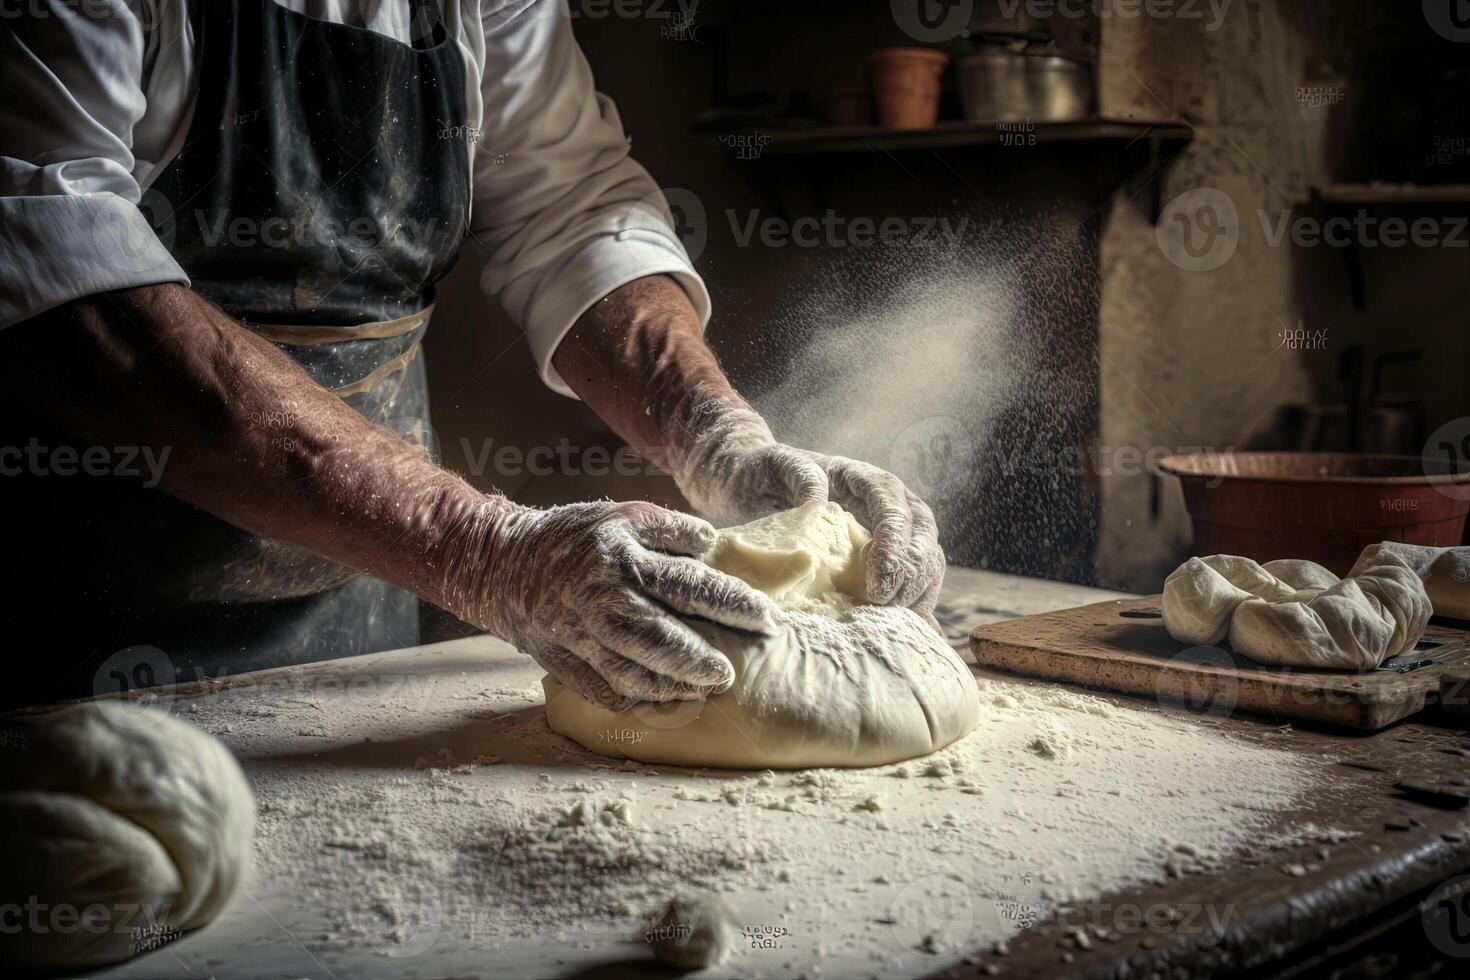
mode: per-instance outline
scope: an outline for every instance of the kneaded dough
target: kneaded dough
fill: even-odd
[[[1375,560],[1379,552],[1388,552],[1403,560],[1423,582],[1435,615],[1462,620],[1470,620],[1470,547],[1439,548],[1391,542],[1369,545],[1357,561],[1359,565]]]
[[[1162,601],[1164,624],[1172,638],[1189,644],[1218,645],[1227,639],[1236,652],[1262,663],[1320,669],[1370,670],[1415,646],[1433,613],[1422,582],[1402,559],[1377,547],[1366,550],[1347,577],[1339,580],[1330,570],[1307,560],[1285,559],[1260,564],[1244,557],[1224,555],[1190,559],[1166,579]]]
[[[0,939],[5,967],[32,970],[83,969],[118,962],[159,946],[214,919],[247,876],[252,852],[255,804],[244,776],[230,752],[216,739],[166,713],[117,702],[91,702],[5,721],[11,744],[0,752],[0,866],[4,867],[0,907],[19,906],[26,926]],[[31,928],[31,909],[45,927]]]
[[[816,502],[725,531],[704,561],[744,580],[771,596],[777,609],[778,633],[769,637],[739,635],[708,624],[691,624],[731,659],[737,679],[730,690],[705,701],[642,703],[620,713],[598,708],[549,677],[543,679],[549,727],[600,754],[652,763],[744,769],[877,766],[929,754],[969,732],[979,719],[978,691],[968,667],[933,628],[910,609],[870,604],[864,591],[866,531],[836,503]]]

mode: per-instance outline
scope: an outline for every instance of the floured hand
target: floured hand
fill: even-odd
[[[696,700],[728,690],[735,676],[728,658],[673,614],[697,617],[739,630],[763,633],[773,628],[771,601],[741,581],[705,565],[696,558],[715,544],[716,532],[706,521],[646,503],[595,502],[542,509],[525,508],[492,496],[467,527],[459,531],[451,561],[484,571],[461,576],[454,605],[461,616],[518,646],[558,680],[601,707],[619,711],[638,701]]]
[[[712,400],[693,415],[691,443],[675,465],[675,480],[696,509],[722,527],[739,524],[815,501],[832,500],[853,514],[873,536],[867,563],[867,591],[873,603],[909,607],[931,621],[946,566],[932,510],[894,475],[870,464],[838,456],[829,456],[776,442],[764,420],[750,409]]]

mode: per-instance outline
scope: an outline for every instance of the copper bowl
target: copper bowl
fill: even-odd
[[[1180,478],[1195,533],[1194,554],[1235,554],[1261,561],[1301,557],[1318,563],[1343,576],[1365,546],[1385,540],[1440,547],[1460,545],[1470,510],[1470,469],[1412,456],[1322,453],[1246,452],[1241,453],[1172,455],[1160,460],[1160,468]]]

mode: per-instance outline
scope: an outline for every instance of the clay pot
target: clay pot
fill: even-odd
[[[932,127],[937,119],[942,74],[949,60],[948,54],[928,48],[899,47],[880,49],[871,53],[869,57],[878,122],[883,126],[895,129],[920,129]]]
[[[1347,573],[1364,547],[1386,540],[1435,547],[1460,545],[1470,510],[1470,469],[1415,457],[1358,454],[1242,452],[1165,456],[1158,467],[1179,477],[1195,531],[1194,554],[1235,554],[1263,562],[1284,557],[1313,560],[1341,576]]]

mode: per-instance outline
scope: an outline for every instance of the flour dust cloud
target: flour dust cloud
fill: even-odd
[[[930,250],[882,249],[844,253],[794,289],[778,326],[794,343],[780,375],[754,387],[753,400],[784,441],[872,462],[899,475],[934,508],[947,552],[964,563],[1077,580],[1090,575],[1088,543],[1094,521],[1082,487],[1081,450],[1096,420],[1096,275],[1084,232],[1060,219],[1006,219],[970,226],[963,244]],[[1033,552],[1014,554],[1020,539],[1036,542]]]

